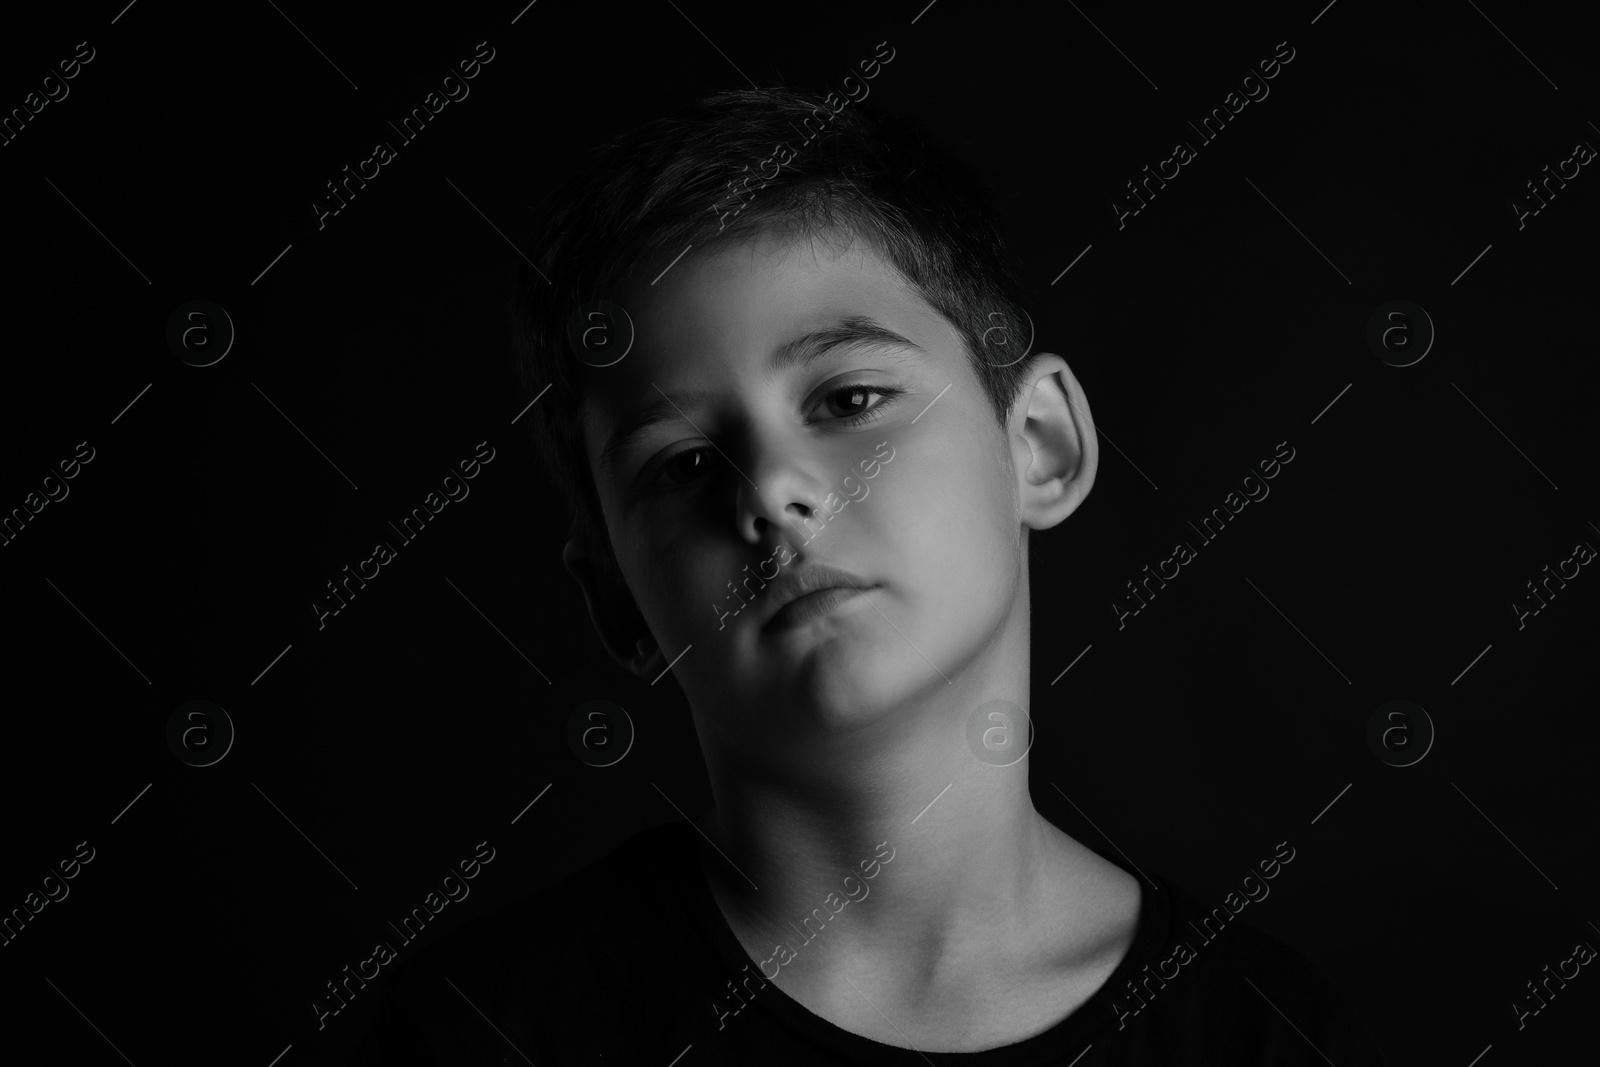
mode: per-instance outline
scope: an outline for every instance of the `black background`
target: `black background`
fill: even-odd
[[[0,107],[9,110],[83,39],[97,55],[0,155],[7,210],[0,418],[0,511],[17,507],[56,459],[87,439],[97,456],[0,554],[5,614],[2,911],[87,839],[96,859],[1,952],[5,1055],[91,1063],[281,1063],[343,1063],[379,1001],[371,986],[319,1031],[308,1002],[482,839],[497,855],[423,940],[569,874],[645,827],[703,809],[710,793],[680,691],[634,680],[605,658],[558,553],[569,515],[537,471],[510,386],[503,303],[535,200],[604,135],[747,79],[824,90],[887,39],[897,55],[872,84],[871,107],[915,116],[986,175],[1024,265],[1038,349],[1062,353],[1085,384],[1103,441],[1099,483],[1085,508],[1034,542],[1034,801],[1050,819],[1118,863],[1161,872],[1210,905],[1283,839],[1298,856],[1245,918],[1308,954],[1342,986],[1393,1062],[1532,1063],[1591,1048],[1600,980],[1587,969],[1519,1032],[1509,1002],[1582,939],[1596,945],[1594,653],[1600,581],[1588,566],[1520,630],[1509,600],[1583,540],[1600,546],[1593,447],[1596,188],[1590,165],[1520,230],[1508,202],[1581,139],[1600,145],[1592,47],[1568,9],[1309,2],[1262,11],[974,5],[563,3],[425,6],[208,5],[119,0],[52,12],[0,40]],[[483,439],[497,456],[427,531],[320,632],[306,602]],[[1270,490],[1121,630],[1108,602],[1281,440],[1297,451]],[[471,88],[319,231],[308,203],[483,39],[496,51]],[[1296,50],[1269,88],[1120,231],[1108,202],[1284,39]],[[623,704],[638,731],[628,758],[604,770],[583,765],[564,740],[568,714],[591,698]],[[209,368],[186,366],[166,345],[167,317],[193,298],[221,303],[238,329],[233,351]],[[167,748],[167,717],[191,698],[224,706],[238,734],[222,763],[188,767]],[[1366,344],[1368,315],[1394,298],[1426,307],[1438,337],[1419,364],[1389,367]],[[1372,710],[1394,698],[1424,706],[1438,734],[1420,764],[1387,767],[1365,741]]]

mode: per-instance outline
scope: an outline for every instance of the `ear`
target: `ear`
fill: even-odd
[[[1018,477],[1019,517],[1029,529],[1043,530],[1055,526],[1077,509],[1092,489],[1098,464],[1098,441],[1085,393],[1065,361],[1056,354],[1038,353],[1030,363],[1030,378],[1017,400],[1008,422],[1008,439]]]
[[[611,577],[601,568],[594,550],[582,539],[574,537],[568,540],[563,550],[563,562],[583,591],[592,623],[605,648],[612,658],[636,676],[653,680],[665,668],[666,660],[650,632],[630,593],[620,579]]]

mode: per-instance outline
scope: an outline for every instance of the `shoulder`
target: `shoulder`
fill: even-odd
[[[570,964],[586,971],[599,946],[623,940],[651,926],[652,913],[662,910],[666,903],[652,874],[681,861],[679,828],[668,825],[641,830],[601,858],[548,887],[522,897],[464,925],[418,953],[400,972],[441,971],[466,974],[494,974],[509,979],[535,971],[543,972]]]
[[[641,831],[601,858],[549,887],[519,898],[454,930],[402,961],[388,981],[379,1015],[368,1034],[359,1063],[434,1064],[476,1061],[451,1059],[457,1050],[505,1048],[495,1040],[495,1033],[528,1053],[555,1051],[529,1029],[537,1018],[604,1017],[609,1006],[595,1001],[596,994],[637,978],[629,973],[649,960],[638,946],[662,942],[663,933],[680,927],[669,887],[655,876],[681,860],[681,837],[670,824]]]
[[[1151,942],[1135,974],[1128,975],[1113,992],[1113,1011],[1124,1029],[1147,1012],[1149,1034],[1206,1050],[1208,1060],[1233,1063],[1324,1063],[1326,1057],[1339,1064],[1376,1065],[1383,1063],[1374,1042],[1342,993],[1307,956],[1251,924],[1243,908],[1207,907],[1169,880],[1157,878],[1162,898],[1154,907],[1165,935]]]

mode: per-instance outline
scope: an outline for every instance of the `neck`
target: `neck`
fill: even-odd
[[[744,946],[758,962],[773,956],[777,945],[788,945],[795,958],[781,964],[780,984],[851,970],[887,953],[930,976],[958,971],[978,958],[1021,958],[1037,938],[1036,919],[1054,905],[1048,891],[1088,869],[1093,857],[1035,811],[1028,786],[1027,724],[1005,758],[984,762],[968,744],[973,711],[1000,695],[1016,709],[1028,708],[1026,641],[1022,653],[983,671],[972,664],[950,685],[937,677],[915,703],[846,732],[789,733],[778,753],[736,754],[706,746],[716,806],[695,823],[709,842],[700,857],[718,904]],[[976,717],[989,727],[986,710]]]

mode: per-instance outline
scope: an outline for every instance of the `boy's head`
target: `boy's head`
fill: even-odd
[[[741,733],[755,725],[746,710],[789,701],[840,727],[905,703],[923,686],[954,684],[980,660],[1015,670],[1027,657],[1026,531],[1059,523],[1089,492],[1098,455],[1085,399],[1059,356],[1025,353],[1031,326],[1016,301],[1017,284],[979,184],[966,169],[928,148],[907,124],[874,121],[854,104],[833,113],[820,97],[777,89],[722,94],[620,137],[557,193],[511,303],[519,376],[527,400],[549,387],[530,411],[536,447],[574,515],[566,556],[608,649],[637,673],[652,678],[670,662],[700,719]],[[832,583],[867,591],[826,611],[776,610],[820,564],[850,573]],[[580,358],[568,339],[594,324],[610,329],[611,351],[623,357]],[[586,317],[597,300],[626,310],[609,322]],[[977,693],[996,681],[972,678]]]

